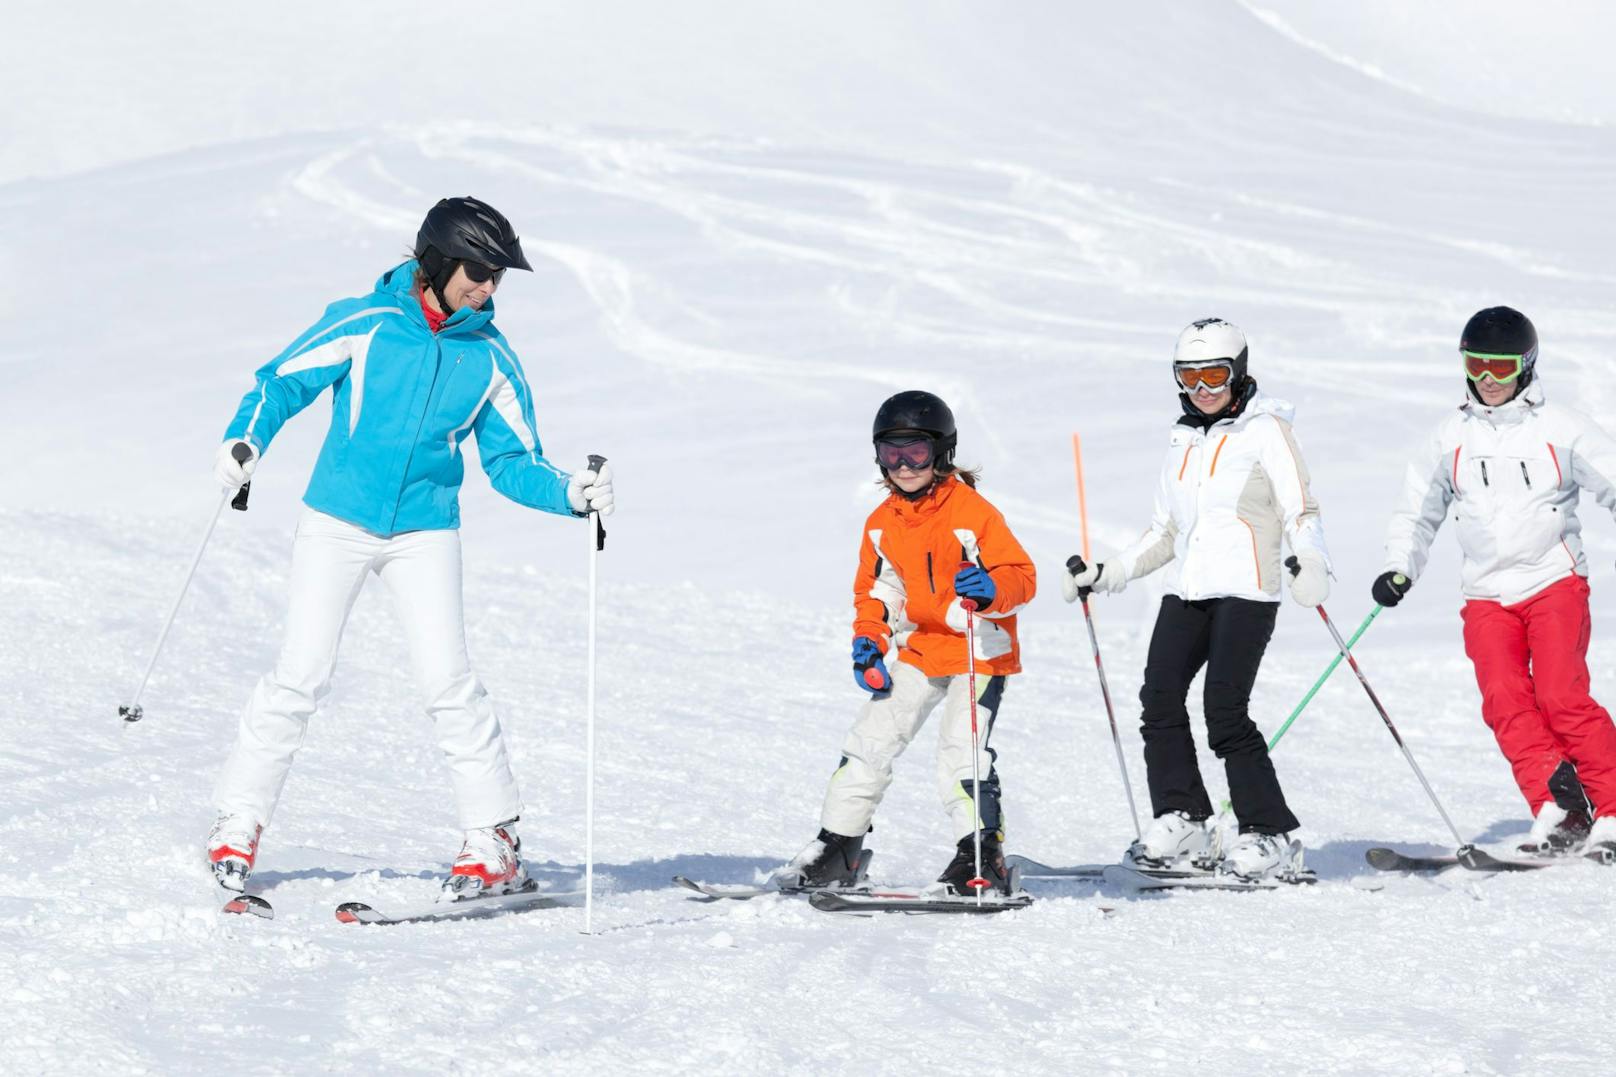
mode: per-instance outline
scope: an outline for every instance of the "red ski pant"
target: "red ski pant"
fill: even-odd
[[[1586,655],[1590,639],[1589,586],[1583,577],[1572,575],[1522,602],[1507,606],[1488,600],[1467,600],[1462,610],[1466,652],[1473,662],[1482,698],[1483,716],[1512,767],[1515,779],[1534,815],[1550,797],[1547,780],[1564,759],[1572,763],[1599,816],[1616,815],[1616,728],[1608,712],[1591,698]]]

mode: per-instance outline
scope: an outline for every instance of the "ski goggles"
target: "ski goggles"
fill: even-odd
[[[1215,394],[1228,390],[1233,374],[1233,363],[1220,362],[1209,365],[1193,366],[1174,366],[1175,379],[1186,392],[1193,392],[1199,387],[1210,393]]]
[[[1467,376],[1471,381],[1478,381],[1485,377],[1490,377],[1494,382],[1502,384],[1514,381],[1522,372],[1525,356],[1518,354],[1485,353],[1460,350]]]
[[[921,471],[932,465],[935,458],[935,443],[929,436],[899,439],[879,439],[875,443],[878,464],[885,470],[892,471],[904,466],[916,471]]]
[[[492,280],[496,286],[500,283],[505,272],[505,268],[497,268],[478,262],[463,259],[460,264],[468,280],[477,285]]]

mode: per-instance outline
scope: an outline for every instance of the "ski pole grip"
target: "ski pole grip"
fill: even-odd
[[[252,450],[246,442],[238,440],[231,448],[231,457],[244,466],[253,456]],[[243,484],[238,490],[231,502],[232,509],[239,511],[245,511],[248,507],[248,502],[250,487],[250,481]]]
[[[1066,561],[1066,568],[1074,577],[1086,571],[1087,566],[1083,559],[1080,555],[1074,555]],[[1079,598],[1086,600],[1093,592],[1093,586],[1079,587]]]
[[[1284,563],[1286,568],[1288,569],[1293,577],[1298,576],[1301,568],[1298,558],[1293,554],[1286,559]]]
[[[960,596],[961,607],[968,613],[973,613],[977,610],[977,605],[973,600]],[[963,559],[959,562],[958,571],[962,572],[976,566],[972,561]]]
[[[599,512],[592,512],[588,515],[594,520],[596,551],[603,551],[606,537],[606,533]],[[598,475],[601,468],[607,462],[605,456],[598,454],[589,454],[587,458],[589,469]]]

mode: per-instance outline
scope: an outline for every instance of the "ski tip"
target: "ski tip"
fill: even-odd
[[[338,906],[335,911],[335,919],[341,923],[364,923],[369,922],[369,918],[364,914],[374,914],[374,909],[363,902],[347,902]]]
[[[274,910],[268,901],[260,897],[245,894],[236,897],[227,902],[222,908],[222,912],[235,915],[249,915],[268,920],[274,919]]]
[[[1372,847],[1365,852],[1365,858],[1367,863],[1378,870],[1396,870],[1404,859],[1403,855],[1390,848],[1380,847]]]

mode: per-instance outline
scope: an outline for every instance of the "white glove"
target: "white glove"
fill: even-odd
[[[251,443],[238,439],[232,439],[222,444],[217,451],[214,464],[215,475],[220,483],[230,489],[238,489],[247,482],[255,469],[259,458],[259,452]],[[244,445],[250,452],[249,458],[244,462],[238,461],[231,451],[238,445]]]
[[[1299,567],[1291,577],[1290,586],[1291,597],[1300,605],[1310,608],[1318,607],[1329,596],[1329,577],[1323,558],[1313,550],[1294,555]]]
[[[573,473],[568,482],[567,495],[569,505],[575,513],[599,512],[603,516],[611,515],[614,510],[611,464],[603,463],[598,471],[584,470]]]
[[[1061,576],[1064,600],[1068,603],[1078,601],[1080,589],[1089,588],[1109,593],[1119,593],[1127,587],[1128,579],[1121,561],[1108,562],[1087,564],[1082,573],[1063,572]]]

